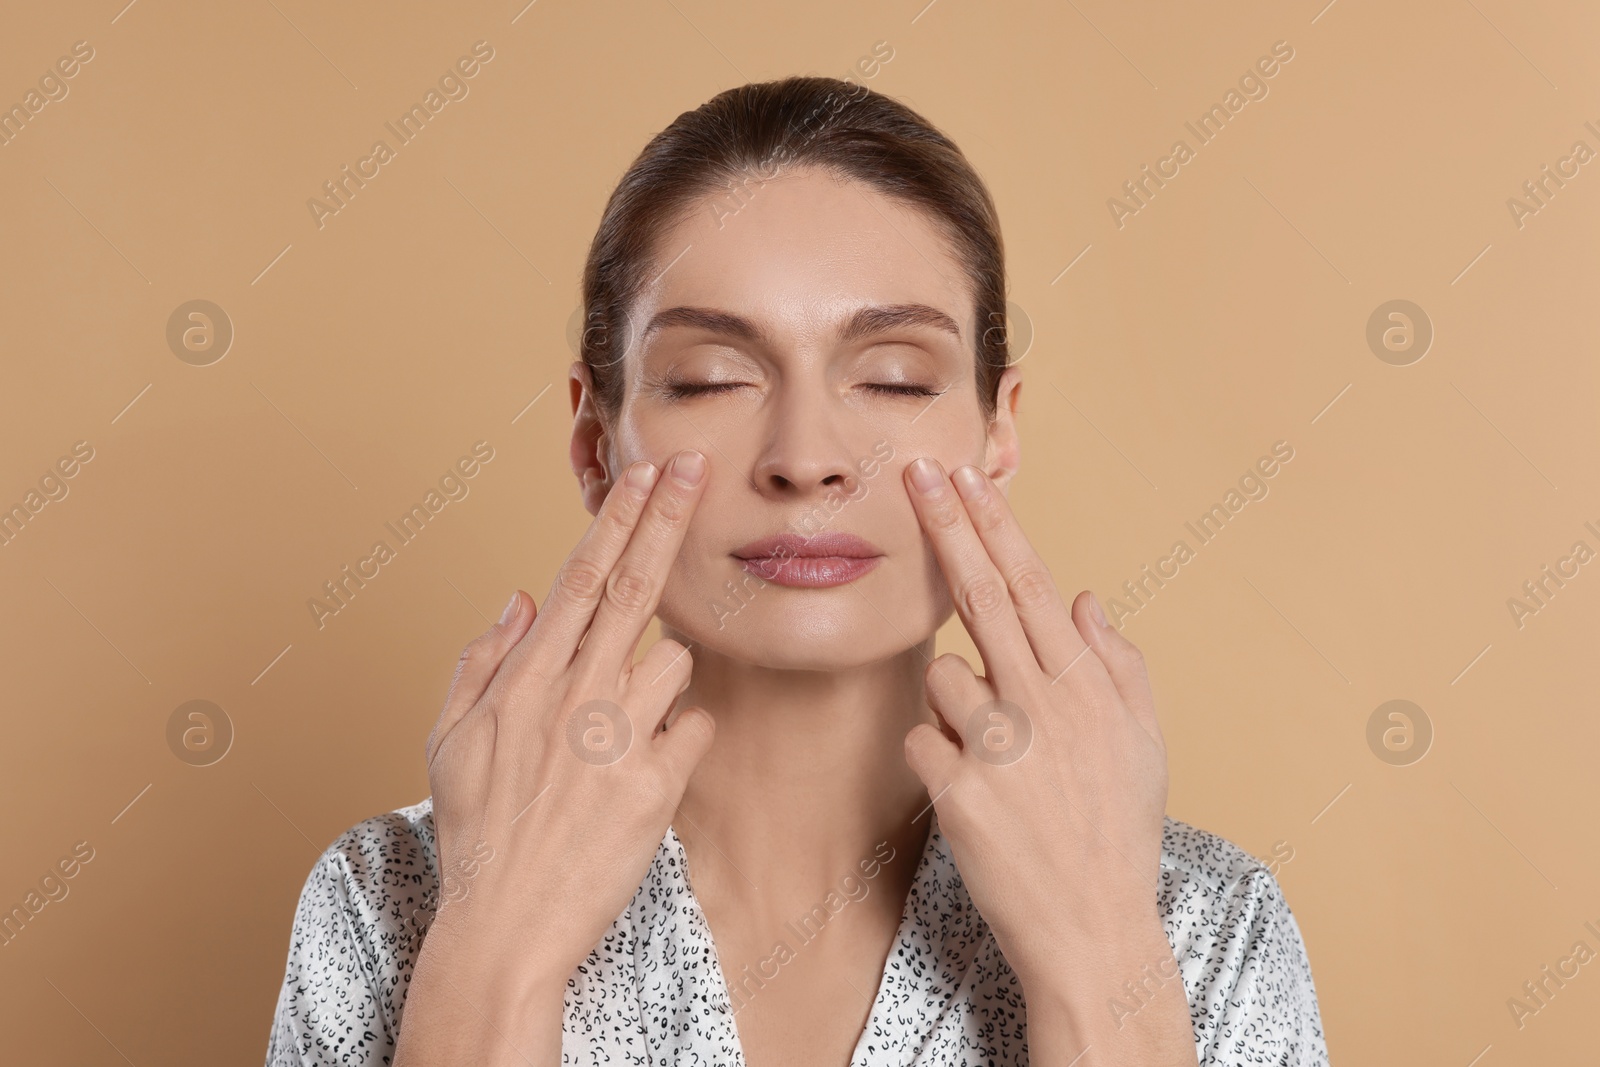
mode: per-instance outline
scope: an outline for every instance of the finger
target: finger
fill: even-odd
[[[668,728],[651,742],[652,749],[656,752],[667,770],[672,788],[666,797],[675,805],[680,803],[690,775],[714,742],[715,723],[711,714],[702,707],[692,706],[682,710],[671,722]]]
[[[939,464],[929,457],[908,464],[906,478],[915,510],[944,573],[957,611],[981,654],[987,676],[998,690],[1006,688],[1007,680],[1020,683],[1029,671],[1038,673],[1042,668],[1030,649],[1006,584],[974,528],[964,505]]]
[[[706,462],[704,456],[692,449],[679,452],[657,485],[623,553],[611,569],[588,633],[573,663],[582,675],[592,671],[605,681],[614,681],[627,671],[643,633],[653,617],[669,571],[680,550],[686,530],[706,483]]]
[[[644,725],[652,735],[669,710],[672,703],[692,681],[693,657],[686,646],[672,639],[662,639],[654,644],[631,672],[625,691],[625,703],[639,706],[649,720]]]
[[[535,618],[536,608],[520,589],[515,591],[502,616],[489,630],[468,644],[460,657],[448,691],[443,710],[425,746],[426,763],[430,765],[439,745],[451,730],[482,697],[511,648],[521,639]]]
[[[946,737],[967,743],[970,721],[975,711],[993,699],[986,683],[977,677],[964,657],[954,653],[945,653],[932,661],[926,669],[924,678],[927,703],[940,719],[942,730]]]
[[[655,466],[645,460],[630,465],[607,495],[598,514],[558,572],[536,620],[511,656],[521,672],[524,663],[548,678],[569,666],[602,598],[608,577],[633,533],[659,474]]]
[[[1123,702],[1152,738],[1165,745],[1158,722],[1145,658],[1141,650],[1113,627],[1106,623],[1104,614],[1092,592],[1084,589],[1073,602],[1073,616],[1077,628],[1090,645],[1112,680]]]
[[[919,723],[907,733],[904,743],[906,762],[918,776],[935,802],[952,784],[962,750],[931,723]]]
[[[1005,582],[1024,632],[1041,667],[1052,679],[1082,652],[1085,644],[1045,562],[1029,542],[1004,495],[985,474],[973,465],[965,465],[952,472],[951,480],[965,505],[975,530]]]

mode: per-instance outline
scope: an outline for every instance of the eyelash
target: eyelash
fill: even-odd
[[[683,383],[667,386],[662,389],[662,394],[669,399],[680,399],[688,396],[713,394],[737,387],[744,383],[716,383],[699,385]],[[895,386],[878,383],[870,383],[864,387],[886,395],[930,397],[942,394],[942,390],[933,390],[923,386]]]

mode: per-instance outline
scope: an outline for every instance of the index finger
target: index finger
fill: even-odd
[[[933,546],[956,607],[984,661],[986,676],[1003,683],[1006,678],[1021,680],[1042,667],[1031,651],[1006,583],[976,531],[964,505],[937,460],[924,457],[907,466],[912,504]]]
[[[1003,494],[984,473],[969,464],[954,471],[951,478],[978,535],[1007,585],[1022,627],[1041,667],[1055,682],[1065,671],[1082,666],[1079,662],[1088,646],[1072,619],[1070,611],[1044,562],[1027,538]]]
[[[700,452],[692,449],[679,452],[661,478],[629,542],[610,573],[589,631],[576,658],[594,665],[606,680],[617,678],[631,666],[633,654],[656,610],[670,568],[677,558],[688,525],[706,483],[707,461]]]
[[[532,626],[506,657],[505,664],[516,672],[526,665],[547,678],[569,666],[600,602],[607,579],[631,537],[660,472],[648,460],[631,464],[606,496],[597,515],[560,568]]]

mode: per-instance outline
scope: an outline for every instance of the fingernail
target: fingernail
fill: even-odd
[[[1091,614],[1099,625],[1103,628],[1107,628],[1108,624],[1100,603],[1095,595],[1091,592],[1090,606]]]
[[[505,608],[499,621],[500,626],[506,626],[516,616],[520,603],[520,591],[514,593]]]
[[[967,500],[975,499],[983,490],[983,477],[976,467],[969,465],[964,465],[952,473],[952,479],[960,495]]]
[[[926,494],[931,494],[940,487],[943,477],[941,472],[933,460],[924,457],[918,459],[911,464],[911,474],[913,483],[917,489]]]
[[[631,466],[626,475],[626,484],[635,489],[648,489],[653,483],[657,475],[657,471],[654,465],[648,461],[642,461]]]
[[[696,450],[691,449],[680,453],[673,463],[672,470],[675,479],[686,486],[693,486],[701,480],[705,470],[705,457]]]

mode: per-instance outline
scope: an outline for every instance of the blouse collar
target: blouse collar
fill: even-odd
[[[930,809],[931,826],[908,893],[870,1015],[853,1053],[852,1064],[886,1061],[885,1056],[909,1063],[936,1030],[961,1027],[958,994],[973,981],[975,957],[996,955],[991,934],[966,891],[936,817]],[[701,1053],[708,1035],[719,1050],[715,1063],[744,1067],[729,990],[703,910],[689,883],[686,852],[670,824],[653,860],[653,870],[623,916],[631,932],[639,1015],[647,1033],[645,1049],[659,1049],[663,1064],[704,1064]],[[749,997],[766,983],[760,974],[748,969],[733,979]],[[780,939],[792,952],[801,949],[791,929]]]

